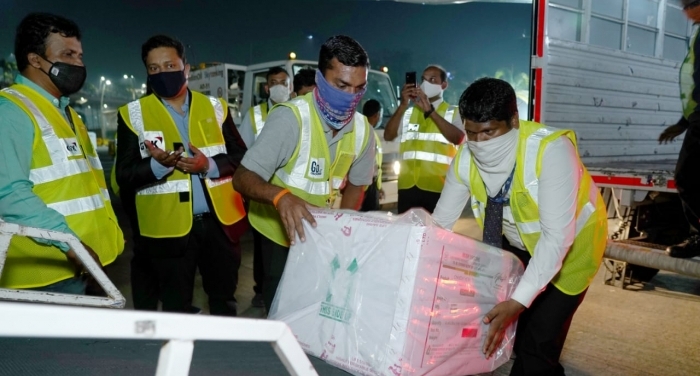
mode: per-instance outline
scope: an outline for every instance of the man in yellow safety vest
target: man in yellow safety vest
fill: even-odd
[[[59,16],[43,13],[31,13],[20,22],[15,39],[15,52],[19,74],[14,85],[0,92],[0,198],[0,219],[17,224],[73,234],[80,240],[94,259],[103,266],[112,263],[124,248],[124,239],[111,204],[100,160],[80,117],[69,105],[69,96],[79,91],[85,81],[86,71],[82,58],[81,32],[74,22]],[[76,294],[85,294],[86,280],[76,276],[76,267],[81,268],[81,263],[67,243],[15,236],[11,241],[0,281],[0,286],[6,288],[33,288],[47,291]]]
[[[514,350],[517,356],[510,375],[564,375],[559,359],[571,321],[601,263],[607,240],[607,211],[598,189],[580,160],[576,147],[576,137],[573,131],[556,129],[537,123],[518,119],[515,91],[506,81],[486,77],[471,84],[460,98],[459,107],[467,137],[466,144],[461,146],[448,171],[445,186],[434,213],[434,219],[442,227],[451,229],[470,198],[473,213],[483,232],[483,242],[514,253],[526,266],[525,272],[510,299],[495,306],[484,318],[484,323],[490,325],[483,352],[491,357],[508,324],[519,319]]]
[[[123,205],[131,221],[135,239],[134,257],[131,264],[131,282],[135,309],[155,310],[160,299],[164,311],[190,312],[194,285],[195,269],[199,269],[209,301],[210,314],[233,316],[238,315],[234,296],[241,256],[236,225],[246,222],[242,199],[233,189],[231,179],[246,149],[236,129],[224,100],[188,90],[187,85],[189,66],[186,62],[183,43],[168,36],[158,34],[143,43],[141,55],[153,93],[119,108],[116,176]]]
[[[316,79],[317,86],[314,91],[278,106],[273,109],[259,138],[247,153],[234,177],[234,187],[251,200],[249,215],[251,224],[262,236],[262,250],[265,279],[263,287],[265,306],[269,310],[283,272],[290,244],[306,240],[301,221],[316,222],[307,209],[308,204],[321,207],[330,207],[339,191],[344,188],[340,208],[357,210],[360,206],[365,186],[371,184],[374,171],[374,159],[375,141],[365,117],[355,111],[366,89],[369,58],[358,42],[349,37],[340,35],[329,38],[321,48]]]
[[[386,124],[384,138],[390,142],[400,135],[400,158],[401,162],[398,183],[398,212],[402,213],[414,207],[420,207],[432,213],[443,189],[446,172],[456,152],[456,148],[465,138],[458,109],[443,100],[443,94],[448,86],[448,75],[444,68],[432,64],[423,70],[420,87],[416,87],[414,83],[406,83],[403,88],[399,107]],[[413,106],[409,108],[409,101],[413,102]]]

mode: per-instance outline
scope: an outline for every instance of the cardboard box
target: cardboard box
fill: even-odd
[[[499,302],[507,300],[516,286],[523,271],[522,263],[510,253],[436,227],[426,211],[410,211],[402,215],[315,210],[316,228],[306,225],[306,243],[298,242],[291,248],[283,276],[268,318],[286,322],[306,352],[355,375],[415,375],[452,376],[489,372],[506,362],[511,356],[515,333],[515,323],[507,329],[505,338],[497,352],[491,359],[486,359],[481,351],[488,328],[482,321],[485,314]]]

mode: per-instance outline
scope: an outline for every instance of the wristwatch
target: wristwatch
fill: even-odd
[[[426,119],[433,113],[435,109],[433,105],[431,103],[430,110],[428,110],[428,111],[424,113],[424,119]]]

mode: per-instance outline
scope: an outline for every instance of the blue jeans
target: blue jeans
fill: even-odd
[[[86,287],[87,283],[85,278],[81,277],[73,277],[42,287],[29,289],[29,290],[60,293],[80,295],[85,295]]]

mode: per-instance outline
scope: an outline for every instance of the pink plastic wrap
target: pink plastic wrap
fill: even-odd
[[[485,314],[496,304],[509,298],[523,272],[523,265],[512,254],[435,226],[427,212],[414,210],[401,215],[314,210],[317,227],[305,226],[307,240],[292,247],[269,317],[287,323],[306,352],[355,375],[414,375],[449,376],[475,374],[492,371],[507,361],[511,356],[515,332],[515,323],[509,327],[499,349],[490,360],[481,353],[488,327],[481,322]]]

